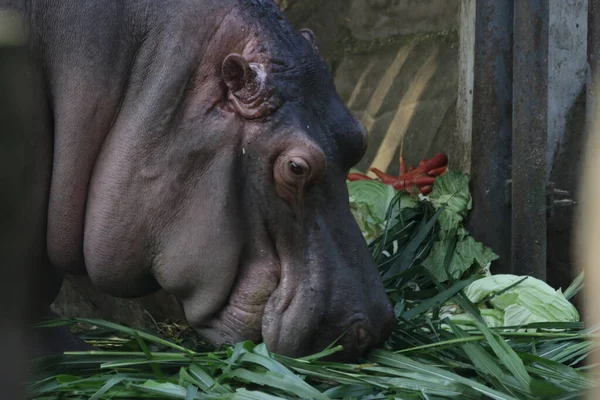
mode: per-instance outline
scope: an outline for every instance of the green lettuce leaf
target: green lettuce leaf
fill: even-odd
[[[483,308],[479,310],[482,317],[484,321],[488,327],[502,327],[504,324],[504,314],[502,311],[494,309]],[[444,313],[439,315],[441,319],[446,318],[450,319],[455,325],[458,325],[464,328],[466,326],[475,327],[476,318],[470,314],[466,313],[455,314],[449,313]],[[450,328],[444,325],[444,328],[448,329]]]
[[[462,275],[473,267],[482,270],[488,269],[488,264],[499,257],[490,249],[479,242],[475,241],[473,237],[466,235],[460,230],[458,237],[447,272],[444,268],[446,256],[450,250],[452,242],[451,235],[441,240],[434,242],[433,246],[427,258],[424,260],[422,265],[430,271],[440,282],[446,282],[449,278],[448,274],[455,279],[459,279]]]
[[[360,180],[347,182],[349,194],[350,209],[361,230],[368,244],[384,232],[386,222],[386,217],[387,211],[393,199],[398,193],[392,186],[384,184],[377,180]],[[413,208],[419,205],[417,198],[412,197],[407,193],[399,193],[402,197],[400,201],[400,207],[394,207],[389,223],[390,228],[397,223],[400,210],[408,207]]]
[[[428,196],[429,201],[431,202],[436,210],[443,206],[446,206],[439,219],[440,228],[444,237],[447,232],[457,229],[472,207],[472,199],[469,187],[469,177],[466,173],[455,171],[449,171],[435,179],[432,192]]]
[[[490,298],[487,303],[496,309],[504,312],[504,326],[522,325],[537,322],[578,322],[580,318],[578,311],[564,296],[560,290],[555,290],[546,283],[538,279],[529,276],[522,282],[504,292],[501,291],[523,279],[525,277],[507,274],[499,274],[486,277],[475,281],[465,289],[465,295],[474,303],[480,303],[484,300]]]

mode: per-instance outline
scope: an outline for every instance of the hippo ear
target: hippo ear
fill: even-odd
[[[262,84],[262,74],[258,74],[260,68],[256,65],[252,65],[241,55],[233,53],[227,56],[222,63],[221,70],[222,76],[225,83],[235,97],[242,102],[251,102],[260,91]]]
[[[312,30],[307,28],[304,28],[299,30],[299,32],[304,38],[308,40],[316,51],[318,51],[318,47],[317,43],[316,36]]]

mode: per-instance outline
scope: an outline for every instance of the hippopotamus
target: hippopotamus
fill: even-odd
[[[47,0],[0,0],[0,9],[16,11],[27,24],[27,67],[22,72],[34,89],[26,132],[19,135],[23,159],[17,206],[27,208],[27,222],[18,226],[28,235],[26,267],[35,269],[35,302],[31,309],[51,305],[65,274],[87,274],[96,288],[116,297],[140,297],[162,289],[179,299],[189,325],[206,341],[219,346],[244,340],[263,341],[271,352],[296,357],[319,351],[338,339],[343,348],[336,359],[356,359],[388,338],[396,319],[370,252],[350,211],[346,181],[349,170],[365,155],[368,133],[341,100],[312,30],[294,28],[272,0],[51,1]]]

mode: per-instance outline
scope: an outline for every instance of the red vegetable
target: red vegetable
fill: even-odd
[[[431,193],[433,184],[436,177],[446,172],[448,165],[448,157],[443,153],[439,153],[430,159],[421,160],[416,168],[411,165],[407,172],[404,158],[400,154],[399,161],[399,175],[397,176],[387,174],[376,168],[370,168],[370,171],[376,174],[380,181],[385,184],[393,186],[397,190],[405,190],[411,192],[415,187],[424,195]],[[374,179],[364,174],[356,173],[352,173],[348,175],[348,180],[352,181],[359,180],[370,180]]]

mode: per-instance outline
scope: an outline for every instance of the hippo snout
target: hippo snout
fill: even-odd
[[[373,349],[383,346],[386,341],[389,337],[396,323],[393,311],[389,302],[381,311],[379,315],[374,315],[370,320],[364,317],[358,319],[354,319],[354,322],[350,323],[347,333],[340,343],[343,347],[343,351],[333,354],[330,358],[331,360],[347,362],[353,362]]]

